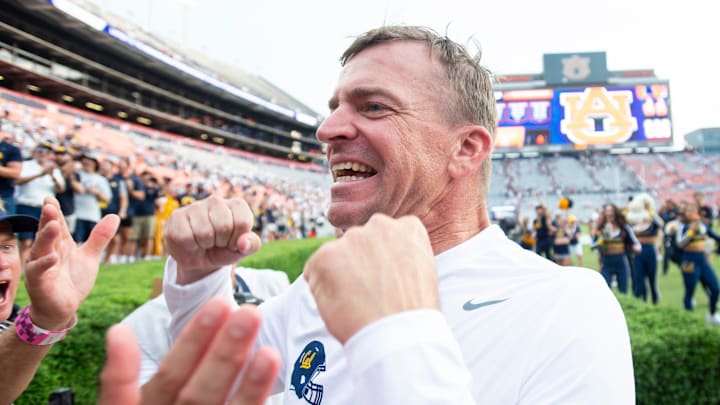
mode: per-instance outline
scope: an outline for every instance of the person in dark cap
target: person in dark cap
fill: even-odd
[[[112,199],[112,192],[109,182],[105,177],[98,173],[99,167],[99,160],[97,156],[89,152],[84,152],[80,160],[83,169],[79,173],[81,183],[84,189],[82,193],[76,193],[75,197],[76,213],[77,218],[75,231],[73,235],[76,242],[85,242],[94,226],[101,220],[101,204],[107,204]]]
[[[10,214],[15,214],[15,200],[14,196],[15,186],[15,182],[20,176],[22,168],[22,156],[20,150],[11,140],[11,134],[3,133],[0,127],[0,197],[3,202],[5,211]]]
[[[101,253],[117,229],[119,222],[118,216],[107,216],[98,224],[87,242],[81,246],[77,246],[71,237],[57,201],[51,196],[44,200],[39,221],[33,216],[0,214],[0,317],[0,379],[3,387],[0,391],[0,403],[11,403],[20,395],[32,379],[40,363],[54,343],[59,342],[77,323],[76,311],[94,284],[98,272]],[[25,271],[25,287],[31,304],[22,309],[14,302],[22,270],[17,232],[37,232],[35,240],[31,247]]]

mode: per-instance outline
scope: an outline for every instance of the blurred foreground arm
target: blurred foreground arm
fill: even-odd
[[[232,313],[230,304],[220,298],[214,298],[203,306],[187,326],[164,359],[155,377],[140,388],[136,385],[140,366],[140,353],[131,329],[120,324],[110,329],[107,336],[107,358],[101,377],[100,405],[174,404],[178,403],[213,404],[261,405],[270,394],[280,367],[280,357],[274,349],[262,348],[251,354],[260,326],[260,315],[253,305],[244,305]],[[246,366],[244,373],[237,378]]]

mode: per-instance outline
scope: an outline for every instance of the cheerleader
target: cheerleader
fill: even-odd
[[[635,236],[631,228],[626,222],[625,218],[617,206],[613,204],[606,204],[600,217],[596,228],[594,234],[593,248],[597,248],[599,252],[601,270],[601,274],[605,279],[609,287],[612,285],[613,275],[616,278],[618,290],[622,293],[627,293],[627,287],[629,268],[629,264],[626,253],[626,246],[631,245],[634,252],[639,253],[641,250],[641,245]]]
[[[631,225],[634,233],[641,245],[641,252],[635,255],[632,269],[633,295],[647,302],[647,291],[649,286],[652,303],[657,305],[659,298],[659,291],[657,285],[657,272],[658,266],[657,257],[658,253],[657,246],[659,233],[663,229],[664,223],[655,213],[653,199],[647,194],[640,194],[633,199],[629,205],[627,219]]]
[[[707,240],[707,229],[701,218],[696,204],[690,203],[686,207],[682,217],[682,224],[677,233],[677,246],[682,250],[681,269],[685,286],[684,307],[691,312],[693,308],[693,296],[696,285],[699,280],[708,294],[709,302],[709,312],[706,316],[707,321],[716,326],[720,326],[720,316],[716,311],[716,306],[720,290],[715,272],[708,261],[705,251]]]
[[[571,264],[570,239],[571,235],[567,225],[567,220],[561,216],[554,222],[556,223],[555,230],[553,234],[553,256],[557,264],[564,266],[568,266]]]

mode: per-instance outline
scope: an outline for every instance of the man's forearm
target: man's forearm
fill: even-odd
[[[25,389],[32,380],[37,370],[39,365],[49,351],[52,345],[40,346],[36,346],[28,344],[20,340],[13,325],[2,333],[0,335],[0,381],[2,381],[2,388],[0,388],[0,404],[8,404],[15,400]]]

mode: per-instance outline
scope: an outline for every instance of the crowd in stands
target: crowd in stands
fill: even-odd
[[[105,261],[121,263],[144,259],[153,259],[162,255],[162,224],[176,207],[216,194],[226,197],[246,198],[256,215],[255,229],[265,241],[332,235],[324,215],[329,199],[326,183],[330,181],[326,169],[315,165],[287,161],[240,151],[89,114],[32,97],[4,92],[0,96],[0,135],[5,142],[18,148],[16,160],[22,160],[22,170],[17,176],[5,209],[37,216],[45,194],[56,196],[60,201],[74,237],[78,242],[84,241],[93,225],[106,213],[118,213],[122,220],[119,234],[109,248]],[[31,234],[25,242],[29,247]]]
[[[492,181],[489,194],[490,205],[516,205],[525,213],[532,212],[537,200],[552,204],[567,195],[575,201],[575,214],[584,221],[590,220],[597,208],[606,202],[623,203],[636,193],[645,192],[660,201],[670,198],[677,200],[691,199],[694,191],[702,191],[710,202],[717,203],[720,199],[720,186],[715,179],[720,175],[720,155],[714,155],[689,152],[637,154],[618,155],[599,153],[580,153],[572,155],[548,155],[531,158],[494,160]]]

